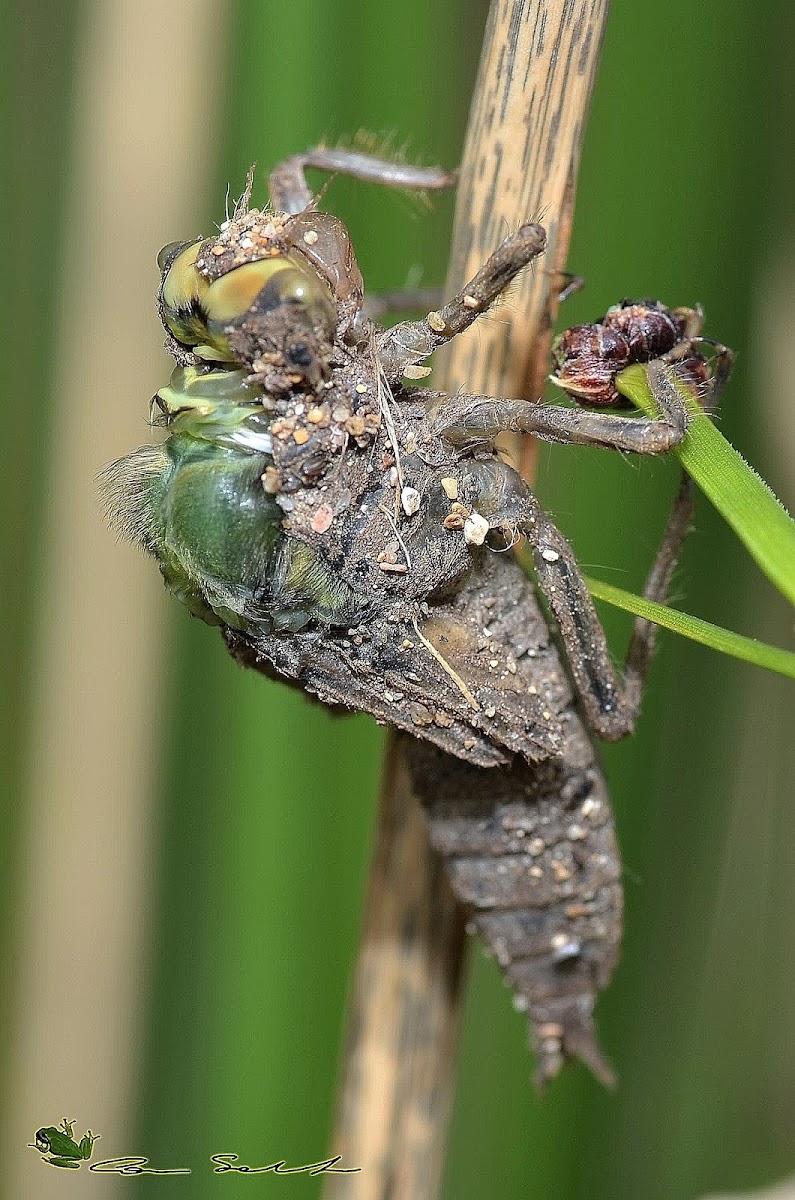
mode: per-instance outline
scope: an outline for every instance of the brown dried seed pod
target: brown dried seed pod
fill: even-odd
[[[569,360],[558,370],[556,381],[572,398],[583,404],[596,407],[626,407],[628,403],[615,387],[615,377],[628,363],[628,359],[618,364],[601,359],[595,355],[583,355]]]
[[[609,309],[602,321],[604,328],[622,334],[627,340],[629,347],[629,360],[633,362],[645,362],[669,352],[682,339],[684,332],[684,320],[657,300],[643,300],[638,302],[624,301]]]
[[[569,360],[584,356],[593,357],[624,364],[630,362],[630,347],[626,338],[619,328],[607,328],[598,323],[573,326],[561,334],[554,342],[552,352],[553,363],[559,371]]]

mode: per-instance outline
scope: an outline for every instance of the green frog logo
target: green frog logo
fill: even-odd
[[[78,1169],[82,1162],[91,1159],[93,1145],[100,1135],[93,1135],[89,1129],[78,1143],[73,1136],[75,1121],[64,1119],[58,1127],[42,1127],[35,1132],[35,1142],[28,1145],[36,1149],[42,1154],[43,1161],[60,1168]]]

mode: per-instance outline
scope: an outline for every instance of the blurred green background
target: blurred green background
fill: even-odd
[[[382,734],[367,718],[335,720],[291,692],[235,668],[214,632],[187,617],[159,588],[155,569],[103,531],[92,478],[106,462],[146,440],[147,400],[168,371],[153,301],[159,245],[212,230],[254,159],[261,165],[254,200],[265,201],[265,171],[284,154],[361,129],[392,133],[423,163],[458,161],[487,6],[484,0],[375,6],[306,1],[39,4],[3,6],[2,229],[5,433],[3,448],[2,786],[6,794],[2,855],[4,1196],[82,1195],[86,1177],[45,1167],[25,1145],[37,1127],[69,1116],[103,1134],[94,1158],[145,1152],[157,1167],[193,1166],[190,1180],[90,1180],[102,1197],[126,1186],[199,1198],[282,1186],[301,1196],[319,1196],[320,1179],[217,1181],[206,1164],[210,1153],[237,1152],[246,1163],[317,1161],[328,1153],[336,1071],[371,838]],[[627,926],[622,966],[599,1008],[600,1031],[622,1082],[610,1096],[575,1066],[540,1101],[532,1093],[524,1018],[514,1012],[494,965],[473,949],[444,1196],[676,1199],[753,1186],[795,1170],[795,716],[792,684],[665,635],[636,739],[605,752],[626,866]],[[738,350],[738,364],[720,415],[723,430],[793,507],[795,243],[791,134],[795,112],[795,16],[786,1],[709,0],[650,6],[615,0],[586,141],[569,265],[589,283],[565,308],[565,323],[594,318],[623,295],[705,305],[708,333]],[[542,449],[538,490],[593,575],[638,589],[657,540],[677,472],[672,464],[640,464],[586,449]],[[399,287],[418,266],[428,286],[443,281],[453,199],[442,196],[427,214],[404,198],[338,179],[323,201],[349,224],[369,288]],[[704,502],[677,581],[679,606],[744,633],[791,647],[792,617]],[[604,612],[618,658],[628,633],[625,618]]]

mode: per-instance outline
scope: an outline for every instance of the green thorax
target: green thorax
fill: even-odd
[[[300,629],[313,619],[328,623],[349,623],[358,607],[349,589],[326,572],[312,548],[284,534],[279,503],[263,489],[262,477],[271,458],[270,415],[265,407],[261,389],[248,383],[248,372],[191,367],[176,367],[169,384],[153,399],[167,423],[168,437],[161,447],[145,447],[112,466],[106,474],[108,498],[119,531],[135,539],[158,558],[165,583],[194,614],[212,624],[223,624],[250,633]]]

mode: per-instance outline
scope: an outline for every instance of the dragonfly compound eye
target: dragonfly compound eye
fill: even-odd
[[[262,325],[273,322],[274,314],[280,313],[277,322],[309,329],[331,339],[336,325],[336,310],[329,287],[310,267],[281,255],[243,263],[210,282],[198,269],[197,262],[202,243],[198,241],[168,258],[169,246],[163,251],[165,270],[161,292],[161,311],[165,325],[179,342],[190,347],[199,358],[211,362],[230,362],[246,358],[246,339],[235,338],[230,345],[230,336],[237,331],[254,333],[261,338],[265,331]]]
[[[189,247],[192,243],[185,241],[174,241],[167,244],[158,252],[156,261],[161,273],[169,266],[181,251]]]
[[[248,263],[235,268],[213,282],[207,291],[205,305],[210,344],[230,354],[228,337],[235,329],[249,326],[263,334],[263,323],[286,323],[291,329],[305,327],[331,338],[336,327],[336,310],[328,287],[315,272],[284,257],[276,257]]]
[[[197,241],[189,245],[173,243],[163,248],[158,256],[158,264],[164,272],[160,292],[161,317],[166,327],[179,343],[199,349],[208,337],[205,298],[210,286],[209,281],[197,270],[196,261],[202,242]],[[209,349],[208,357],[216,359],[225,357]]]

